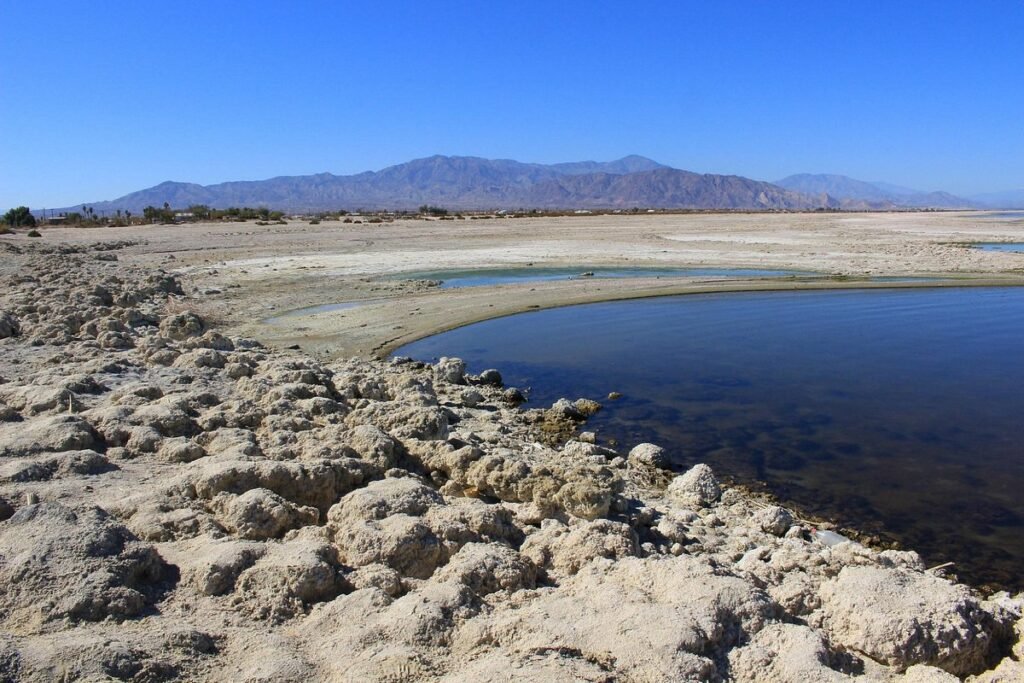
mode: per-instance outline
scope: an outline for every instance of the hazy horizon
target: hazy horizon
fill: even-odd
[[[701,173],[733,174],[771,182],[797,173],[826,173],[966,196],[1024,188],[1024,131],[1018,121],[1024,106],[1024,57],[1017,44],[1024,25],[1024,3],[1006,0],[978,5],[943,2],[837,6],[795,1],[784,6],[742,2],[639,7],[600,7],[583,2],[494,4],[481,11],[452,4],[394,2],[359,8],[253,2],[241,13],[232,7],[193,2],[166,4],[18,3],[0,0],[10,42],[0,61],[0,77],[9,96],[0,100],[0,126],[9,160],[0,171],[0,208],[23,204],[38,209],[111,199],[170,180],[203,184],[328,172],[345,176],[440,153],[541,163],[616,159],[636,153],[670,166]]]

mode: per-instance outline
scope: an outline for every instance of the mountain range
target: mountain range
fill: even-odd
[[[924,193],[883,183],[870,183],[836,175],[794,175],[771,184],[735,175],[700,174],[670,167],[635,154],[610,162],[589,161],[551,164],[524,163],[512,160],[439,155],[352,175],[319,174],[299,176],[283,176],[257,181],[237,181],[206,185],[170,181],[108,201],[86,202],[96,213],[109,215],[119,209],[140,213],[145,206],[162,206],[166,202],[176,209],[201,204],[216,208],[265,206],[290,213],[329,210],[414,209],[426,203],[454,210],[532,209],[627,209],[632,208],[794,210],[833,209],[949,208],[979,207],[984,203],[939,192]],[[81,205],[55,211],[78,211]]]
[[[974,199],[962,198],[942,191],[924,192],[879,181],[871,182],[858,180],[841,175],[829,174],[797,174],[775,181],[776,185],[798,192],[809,193],[826,193],[839,201],[841,208],[855,210],[897,208],[937,208],[950,209],[975,208],[985,204]]]

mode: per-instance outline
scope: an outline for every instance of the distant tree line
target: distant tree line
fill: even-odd
[[[419,212],[421,215],[442,216],[448,216],[448,210],[441,207],[426,204],[419,207]]]
[[[144,222],[153,223],[190,222],[216,220],[241,221],[250,220],[279,221],[284,217],[284,213],[280,211],[273,211],[266,207],[251,208],[247,207],[231,207],[224,209],[215,209],[203,204],[195,204],[183,209],[172,208],[169,203],[165,202],[162,207],[147,206],[143,210]]]
[[[14,227],[36,227],[36,219],[27,206],[20,206],[11,209],[4,214],[2,218],[2,223],[7,226]]]

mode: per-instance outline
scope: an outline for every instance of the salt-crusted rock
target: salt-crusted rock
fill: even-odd
[[[216,641],[209,634],[187,627],[171,627],[146,633],[135,633],[120,625],[105,633],[102,627],[82,628],[19,640],[20,649],[13,643],[0,643],[0,680],[30,683],[47,683],[53,681],[80,681],[88,683],[137,680],[167,680],[186,676],[208,665],[217,652]]]
[[[864,653],[876,660],[902,668],[915,664],[928,664],[961,676],[984,670],[987,659],[995,650],[1008,628],[1007,615],[990,613],[967,588],[924,573],[907,570],[864,566],[844,568],[836,578],[824,584],[821,590],[824,624],[833,642]]]
[[[503,378],[500,372],[495,369],[486,369],[479,374],[476,378],[478,384],[500,387],[503,385]]]
[[[142,425],[129,428],[128,433],[128,438],[124,445],[127,450],[133,455],[153,453],[157,452],[162,444],[163,438],[159,431],[148,425]]]
[[[373,563],[360,567],[345,576],[346,581],[356,590],[371,588],[379,590],[391,597],[397,597],[402,591],[402,577],[398,572],[385,565]]]
[[[194,441],[184,437],[177,437],[164,439],[161,445],[159,453],[162,459],[172,462],[180,462],[184,463],[191,462],[207,456],[207,454],[204,448]]]
[[[222,595],[232,592],[239,575],[254,564],[266,551],[266,544],[249,541],[240,541],[232,539],[223,539],[212,542],[204,540],[189,547],[185,556],[187,564],[183,568],[183,579],[201,593],[210,596]]]
[[[108,617],[119,620],[137,616],[159,596],[163,587],[160,582],[167,570],[166,564],[152,547],[138,542],[125,527],[113,521],[99,508],[72,509],[57,503],[41,503],[22,507],[0,529],[0,556],[5,560],[0,566],[0,600],[5,606],[4,618],[29,624],[65,618],[75,621],[98,621]]]
[[[92,450],[62,452],[56,455],[17,460],[0,465],[0,481],[20,482],[41,481],[72,475],[95,475],[115,468],[106,457]]]
[[[15,423],[0,423],[0,457],[22,457],[44,452],[57,452],[75,450],[95,449],[101,446],[97,433],[87,421],[76,415],[56,415]]]
[[[339,526],[332,526],[333,539],[344,562],[349,565],[357,567],[373,564],[384,564],[402,575],[417,578],[428,578],[438,566],[446,560],[446,554],[441,542],[427,524],[419,518],[403,514],[395,514],[379,520],[355,521]]]
[[[666,494],[670,499],[685,507],[707,507],[719,499],[720,489],[717,479],[710,467],[705,464],[697,464],[681,475],[674,478],[669,485]]]
[[[223,368],[226,363],[224,354],[213,349],[201,348],[188,351],[177,357],[173,362],[173,366],[179,368],[212,368],[216,369]]]
[[[256,488],[239,495],[220,493],[212,502],[212,506],[218,513],[218,518],[228,530],[243,539],[260,540],[279,538],[292,529],[316,523],[320,515],[316,508],[307,506],[296,506],[273,492],[262,488]]]
[[[480,392],[474,389],[465,389],[460,395],[460,401],[465,407],[474,408],[484,402],[485,398]]]
[[[778,506],[770,505],[755,512],[752,518],[752,522],[763,531],[777,536],[781,536],[785,534],[794,523],[794,519],[791,513],[787,510]]]
[[[135,409],[130,418],[132,424],[152,427],[160,432],[162,436],[173,437],[194,435],[198,430],[196,425],[186,410],[179,402],[165,402],[163,403],[152,403]]]
[[[212,456],[217,456],[223,460],[239,460],[247,458],[261,456],[262,452],[255,434],[251,430],[234,427],[222,427],[202,434],[197,437],[197,442]]]
[[[919,664],[910,667],[905,671],[902,679],[902,683],[959,683],[960,679],[938,668]],[[1007,679],[1007,683],[1013,680],[1022,680],[1019,678]]]
[[[447,438],[449,433],[449,420],[447,411],[435,406],[419,406],[385,402],[378,402],[353,411],[345,420],[352,428],[362,424],[370,424],[389,434],[400,441],[410,438],[425,440],[442,440]]]
[[[766,596],[738,578],[719,576],[710,566],[692,557],[657,559],[596,560],[540,600],[524,601],[516,608],[471,620],[457,632],[452,648],[456,660],[484,645],[513,655],[554,649],[565,654],[565,664],[571,667],[573,656],[597,658],[614,673],[601,680],[715,680],[722,677],[713,656],[759,631],[774,614],[774,606]],[[551,680],[566,680],[564,672]]]
[[[465,585],[477,595],[481,596],[501,590],[513,591],[534,588],[536,580],[536,567],[528,559],[511,549],[500,545],[483,543],[470,543],[463,546],[454,556],[449,563],[435,573],[434,579],[438,581],[456,581]]]
[[[579,415],[585,418],[589,417],[597,413],[601,409],[601,405],[597,402],[590,399],[580,398],[573,402],[573,406]]]
[[[632,467],[648,469],[667,469],[671,467],[671,461],[666,451],[659,446],[649,443],[641,443],[630,450],[627,460],[628,464]]]
[[[303,613],[313,604],[333,599],[343,590],[344,582],[339,575],[337,558],[333,548],[328,544],[302,540],[267,545],[267,553],[252,566],[241,573],[235,584],[235,603],[242,609],[256,618],[281,621]]]
[[[547,412],[552,416],[571,420],[583,420],[583,415],[572,402],[564,398],[560,398],[553,403],[551,407]]]
[[[197,462],[199,468],[191,478],[196,494],[200,497],[208,500],[222,492],[240,494],[255,488],[265,488],[298,505],[309,505],[325,513],[342,496],[360,486],[375,474],[375,469],[369,464],[350,458],[321,461],[281,462],[263,460],[237,461],[206,458]]]
[[[215,521],[211,514],[188,507],[163,510],[163,504],[155,507],[139,511],[132,515],[128,522],[130,529],[141,539],[152,542],[165,542],[193,538],[202,534],[211,535],[224,533],[222,529]]]
[[[61,413],[81,410],[82,406],[81,400],[74,391],[63,383],[51,384],[52,378],[44,377],[37,377],[35,383],[27,385],[3,387],[0,393],[6,403],[27,417],[44,414]]]
[[[590,477],[585,474],[586,470],[576,469],[565,471],[566,479],[552,499],[556,504],[570,514],[583,519],[592,520],[606,516],[610,510],[612,498],[612,494],[607,477],[594,472],[597,476]]]
[[[463,544],[480,541],[499,542],[514,546],[520,545],[524,535],[515,522],[513,512],[505,506],[485,503],[471,498],[457,498],[450,505],[433,506],[428,509],[424,517],[428,524],[442,542],[450,555],[457,551]]]
[[[690,511],[684,510],[671,510],[660,517],[655,528],[665,539],[672,543],[681,543],[685,544],[689,539],[689,529],[691,524],[697,519],[697,515]]]
[[[626,524],[604,519],[580,523],[571,527],[555,522],[543,526],[541,530],[528,536],[520,549],[521,553],[537,565],[546,569],[556,576],[569,576],[575,574],[584,566],[597,558],[616,559],[637,555],[638,543],[635,532]]]
[[[841,683],[852,680],[850,677],[829,667],[830,654],[820,634],[805,626],[778,623],[769,625],[754,635],[749,643],[730,652],[729,657],[731,679],[739,683],[791,683],[797,681],[813,681],[817,683]]]
[[[452,384],[465,384],[465,377],[466,365],[461,359],[443,357],[434,365],[434,374],[437,379]]]
[[[396,440],[380,429],[372,425],[357,425],[347,434],[349,446],[363,459],[375,464],[383,470],[387,470],[396,465],[400,446]]]
[[[341,597],[321,607],[297,627],[303,638],[315,637],[319,634],[331,634],[327,637],[317,637],[320,657],[325,673],[343,680],[373,681],[430,679],[435,676],[422,654],[430,651],[445,652],[456,630],[477,615],[478,601],[470,590],[458,581],[430,582],[394,601],[382,591],[374,588],[364,589]],[[364,644],[373,642],[378,645],[369,648]]]
[[[411,478],[387,479],[371,482],[366,486],[345,495],[328,513],[328,522],[336,526],[359,521],[379,520],[395,514],[422,516],[431,506],[443,504],[443,498],[436,490]]]
[[[161,334],[173,340],[180,341],[196,336],[201,335],[205,330],[205,323],[199,316],[191,312],[186,312],[164,317],[159,326]]]

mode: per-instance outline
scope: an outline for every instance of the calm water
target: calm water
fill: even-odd
[[[854,528],[881,533],[921,552],[930,565],[953,560],[964,580],[1024,588],[1024,352],[1024,289],[964,289],[848,291],[703,295],[605,303],[534,312],[472,325],[408,345],[395,353],[429,361],[443,355],[463,357],[473,371],[497,366],[511,385],[531,388],[531,405],[545,405],[562,396],[597,398],[606,406],[590,423],[602,439],[616,439],[624,450],[643,440],[668,447],[681,467],[703,460],[729,476],[748,483],[763,482],[783,499]],[[602,400],[612,390],[625,394],[620,401]]]
[[[986,214],[982,216],[983,218],[1004,220],[1009,219],[1024,219],[1024,210],[1010,210]]]
[[[1024,253],[1024,243],[977,243],[974,247],[987,251],[996,251],[1005,252]]]
[[[646,267],[597,267],[583,265],[575,267],[521,267],[466,270],[443,270],[406,273],[396,277],[403,279],[421,279],[442,281],[441,289],[551,281],[584,278],[583,273],[593,273],[585,278],[695,277],[706,278],[748,278],[779,277],[812,274],[797,271],[725,268],[666,268],[662,269]]]

